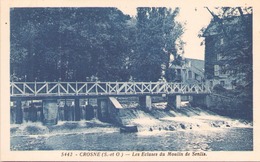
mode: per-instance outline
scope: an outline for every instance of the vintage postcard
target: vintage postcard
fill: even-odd
[[[44,1],[26,0],[11,0],[7,2],[1,2],[1,146],[1,161],[153,161],[259,161],[259,113],[258,90],[259,70],[258,59],[260,31],[258,20],[260,7],[254,1],[217,1],[213,3],[209,1],[161,1],[130,1],[48,0]]]

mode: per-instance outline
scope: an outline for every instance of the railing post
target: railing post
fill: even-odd
[[[116,80],[116,94],[118,94],[119,85],[118,84]]]
[[[48,82],[45,82],[46,86],[46,89],[48,95],[49,93],[49,89]]]
[[[86,83],[85,91],[85,95],[87,95],[88,85],[87,81]]]
[[[98,84],[96,80],[95,85],[96,95],[98,95]]]
[[[76,85],[75,89],[76,91],[76,95],[78,95],[78,84],[76,80]]]
[[[123,83],[125,87],[125,94],[127,94],[127,87],[128,83],[126,82],[124,83]]]
[[[106,82],[106,87],[108,94],[112,93],[110,91],[110,85],[109,87],[110,82]]]
[[[150,80],[149,84],[149,88],[150,86],[149,91],[151,93],[152,93],[151,82]]]
[[[36,81],[34,83],[34,94],[36,97],[37,92]]]
[[[23,93],[26,94],[25,91],[25,83],[26,85],[25,81],[23,84]]]
[[[59,85],[57,85],[58,87],[58,94],[60,97],[60,80],[57,84]]]
[[[133,83],[134,89],[133,87],[134,93],[135,95],[136,93],[136,83],[135,82]]]
[[[142,81],[141,84],[142,85],[141,88],[141,94],[145,93],[144,92],[144,88],[142,87],[144,87],[144,83]]]
[[[12,80],[11,87],[11,96],[13,96],[14,92],[14,82]]]

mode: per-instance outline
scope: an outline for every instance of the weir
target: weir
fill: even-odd
[[[77,97],[73,99],[67,99],[63,100],[59,99],[53,99],[49,98],[41,100],[40,104],[37,105],[36,103],[32,102],[26,107],[22,106],[22,102],[26,102],[20,99],[15,100],[15,105],[11,109],[11,119],[12,123],[20,124],[24,121],[41,122],[47,125],[55,125],[59,121],[71,121],[90,120],[96,117],[98,119],[103,122],[115,123],[120,125],[124,125],[123,124],[120,118],[121,109],[124,109],[117,99],[116,97],[110,97],[102,96],[91,100],[96,100],[96,104],[88,102],[91,99],[81,99]],[[211,106],[210,97],[207,95],[195,95],[188,98],[192,98],[191,102],[192,106],[207,107]],[[167,95],[167,110],[171,109],[173,110],[181,108],[182,96],[180,95]],[[147,112],[152,111],[152,96],[148,95],[143,95],[138,97],[141,110]]]

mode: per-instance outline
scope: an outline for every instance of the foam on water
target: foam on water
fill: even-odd
[[[229,118],[221,116],[209,111],[200,109],[200,108],[185,107],[174,111],[172,109],[167,115],[166,113],[161,117],[156,116],[156,114],[163,114],[161,111],[152,113],[147,113],[140,110],[134,111],[134,119],[132,115],[130,119],[125,120],[129,122],[126,124],[137,125],[138,127],[139,135],[153,135],[160,134],[164,132],[179,131],[186,131],[193,130],[197,131],[210,130],[214,131],[217,130],[236,127],[251,128],[253,124],[247,122]]]
[[[94,120],[87,121],[83,120],[79,121],[59,121],[56,125],[50,126],[46,126],[39,122],[34,123],[30,122],[21,124],[15,124],[11,125],[11,136],[27,136],[33,138],[43,137],[56,136],[62,135],[77,134],[101,133],[103,132],[106,133],[110,133],[117,132],[118,128],[115,127],[110,124],[106,123],[104,123],[96,119],[92,119]]]
[[[128,112],[127,115],[122,118],[122,122],[128,125],[137,125],[138,129],[138,135],[156,135],[163,134],[171,132],[180,131],[199,131],[210,130],[214,131],[216,130],[220,131],[223,129],[234,128],[252,128],[252,123],[251,123],[217,115],[215,113],[197,108],[186,107],[176,110],[172,110],[168,112],[161,109],[156,109],[148,113],[141,110],[135,109]],[[101,133],[108,133],[119,132],[119,128],[111,124],[102,122],[97,119],[94,119],[89,121],[84,120],[78,121],[59,121],[57,125],[51,126],[46,126],[39,122],[29,122],[21,124],[11,124],[11,136],[29,136],[34,138],[38,138],[38,136],[46,136],[44,137],[60,135],[76,134]]]

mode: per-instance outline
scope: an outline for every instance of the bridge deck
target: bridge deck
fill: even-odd
[[[153,95],[160,94],[206,94],[210,93],[210,89],[204,83],[194,84],[177,83],[169,82],[11,82],[10,87],[10,92],[11,98],[22,97],[46,97],[69,96],[101,96],[99,95],[109,96],[138,95],[149,94]]]

